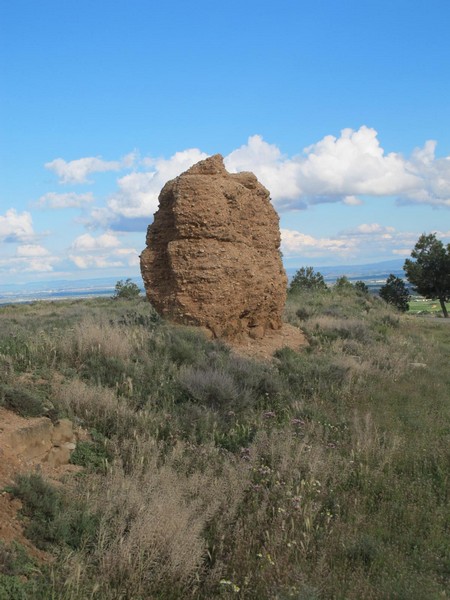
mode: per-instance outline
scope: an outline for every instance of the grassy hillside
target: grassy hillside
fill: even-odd
[[[300,354],[283,348],[270,365],[237,356],[221,342],[207,341],[194,330],[167,325],[142,301],[91,300],[6,306],[0,309],[0,403],[24,415],[47,414],[52,420],[65,415],[91,432],[90,440],[79,443],[72,460],[86,469],[57,489],[34,475],[19,478],[12,491],[22,500],[27,536],[58,558],[48,566],[32,566],[19,548],[0,544],[0,600],[16,598],[83,600],[221,598],[321,600],[330,599],[392,599],[417,600],[447,598],[450,578],[449,511],[450,371],[448,367],[450,328],[445,320],[399,315],[377,299],[349,291],[302,294],[287,299],[286,320],[306,331],[311,346]]]

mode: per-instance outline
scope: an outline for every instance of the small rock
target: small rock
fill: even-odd
[[[60,419],[54,427],[52,437],[52,442],[54,446],[61,446],[67,442],[73,442],[75,438],[73,430],[73,426],[72,422],[68,419]]]
[[[45,461],[53,468],[64,465],[69,463],[70,457],[73,450],[69,448],[65,445],[63,446],[56,446],[51,449],[47,455]]]

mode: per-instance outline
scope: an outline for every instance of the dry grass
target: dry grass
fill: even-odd
[[[75,359],[81,359],[90,354],[101,354],[106,357],[126,360],[136,351],[142,348],[147,337],[143,331],[135,328],[125,327],[109,323],[103,319],[94,319],[86,316],[81,322],[76,324],[74,328],[71,336],[65,336],[59,339],[58,346],[63,355],[67,357],[71,356]]]
[[[208,554],[208,548],[204,533],[210,522],[231,521],[241,500],[246,480],[245,474],[239,466],[228,465],[218,478],[211,466],[203,472],[185,473],[186,447],[180,442],[162,459],[161,449],[155,441],[136,438],[127,449],[129,461],[126,469],[118,460],[113,464],[105,477],[95,476],[88,481],[90,511],[101,515],[97,539],[94,550],[76,555],[70,569],[72,574],[65,583],[75,597],[80,597],[84,594],[98,598],[131,598],[172,597],[179,594],[183,597],[194,597],[200,576],[204,576]],[[89,567],[92,561],[97,565],[98,576],[92,581]]]
[[[35,386],[37,394],[52,401],[56,412],[99,432],[84,456],[89,468],[66,489],[75,507],[85,502],[92,521],[79,523],[81,544],[60,547],[52,576],[44,575],[46,590],[32,600],[117,600],[241,598],[249,599],[356,600],[445,598],[448,587],[448,439],[449,416],[448,325],[399,315],[373,298],[330,292],[288,298],[288,320],[307,329],[311,344],[303,353],[282,349],[270,366],[232,356],[225,346],[208,342],[193,332],[146,318],[141,304],[78,304],[46,309],[39,323],[39,307],[25,307],[0,318],[0,367],[10,386]],[[97,438],[108,452],[95,456]]]
[[[118,396],[116,390],[99,386],[89,385],[78,379],[74,379],[64,384],[55,384],[54,389],[54,395],[60,407],[72,419],[82,423],[84,427],[93,428],[108,436],[126,437],[132,432],[144,432],[149,425],[150,415],[144,412],[133,410],[123,397]]]
[[[373,337],[367,324],[359,319],[353,318],[341,318],[325,315],[313,317],[308,320],[306,324],[306,330],[312,335],[318,333],[332,338],[337,337],[344,339],[350,339],[359,341],[362,343],[369,344]]]

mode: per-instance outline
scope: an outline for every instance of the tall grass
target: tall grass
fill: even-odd
[[[27,514],[59,560],[38,577],[47,596],[63,600],[177,598],[376,599],[419,600],[448,597],[450,570],[449,526],[450,418],[448,352],[450,331],[445,322],[400,315],[376,299],[348,290],[290,295],[286,307],[286,320],[304,330],[311,345],[300,353],[285,348],[277,352],[271,365],[236,356],[222,343],[207,340],[194,330],[163,323],[145,303],[112,301],[66,302],[0,309],[0,367],[4,382],[3,402],[15,409],[15,397],[52,403],[55,416],[65,415],[90,431],[93,439],[80,449],[78,460],[87,467],[80,477],[64,485],[64,494],[48,492],[53,499],[50,531],[40,529],[42,506],[28,503]],[[12,590],[21,585],[10,566],[6,577]]]

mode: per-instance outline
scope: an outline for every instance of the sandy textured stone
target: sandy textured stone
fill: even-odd
[[[60,419],[55,425],[53,430],[52,437],[52,442],[54,446],[61,446],[67,442],[73,442],[75,439],[72,422],[68,419]]]
[[[58,446],[54,446],[45,457],[45,461],[53,468],[61,466],[69,463],[71,455],[76,446],[77,445],[73,443],[68,442],[62,444]]]
[[[159,196],[159,208],[147,232],[146,247],[141,256],[141,270],[148,298],[161,315],[178,323],[206,327],[214,336],[232,339],[249,337],[259,339],[269,330],[280,330],[282,323],[281,318],[286,296],[287,278],[281,261],[279,219],[270,201],[269,193],[251,172],[231,174],[225,170],[222,155],[215,155],[198,163],[181,175],[165,185]]]
[[[16,429],[9,432],[5,438],[6,443],[13,448],[16,454],[20,456],[25,460],[29,460],[46,455],[52,447],[52,443],[51,439],[53,431],[53,424],[48,418],[44,417],[31,420],[22,427]]]

